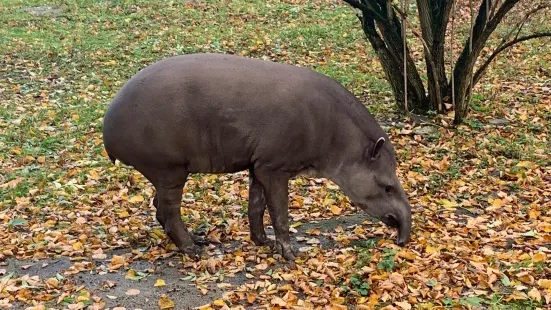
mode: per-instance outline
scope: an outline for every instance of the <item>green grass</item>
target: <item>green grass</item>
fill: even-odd
[[[102,155],[101,130],[104,112],[111,99],[124,82],[143,67],[165,57],[186,53],[203,52],[222,52],[258,57],[268,57],[276,61],[305,66],[333,77],[367,102],[369,109],[382,117],[394,111],[390,89],[372,49],[367,44],[357,19],[351,10],[343,4],[336,5],[329,1],[298,1],[294,4],[276,0],[262,1],[227,0],[223,1],[129,1],[56,0],[48,3],[62,8],[62,12],[55,16],[36,16],[26,11],[28,7],[44,5],[44,1],[28,1],[2,0],[0,15],[0,53],[3,57],[0,75],[0,184],[22,178],[14,187],[0,188],[0,209],[13,206],[16,199],[33,194],[33,206],[38,208],[37,214],[42,216],[40,208],[51,205],[60,205],[68,209],[74,208],[82,193],[100,193],[109,185],[111,163]],[[505,128],[490,132],[483,140],[472,144],[480,161],[475,167],[482,169],[493,167],[510,169],[520,160],[532,160],[542,165],[549,164],[549,159],[534,156],[536,149],[549,150],[549,140],[532,138],[551,130],[551,112],[542,111],[539,117],[547,122],[526,125],[528,132]],[[471,165],[461,154],[454,138],[438,133],[429,138],[433,146],[445,142],[450,144],[436,147],[433,160],[440,160],[447,155],[450,166],[443,172],[418,166],[410,170],[428,176],[426,195],[437,194],[462,177],[462,167]],[[507,109],[495,109],[498,102],[507,107],[519,97],[519,103],[528,106],[538,104],[542,98],[526,98],[515,92],[501,92],[492,100],[480,93],[473,94],[473,111],[500,118]],[[549,68],[551,58],[542,56],[533,48],[527,48],[524,54],[526,71],[535,72],[537,68]],[[491,73],[502,80],[519,76],[517,67],[506,65],[508,58],[504,56],[497,59]],[[521,309],[535,307],[527,302],[506,303],[497,296],[481,300],[484,306],[500,305],[501,309]],[[480,130],[488,130],[487,121],[473,117],[466,121],[469,131],[454,132],[463,139]],[[373,241],[359,250],[358,269],[369,264],[375,251]],[[388,252],[377,263],[378,271],[396,272],[394,252]],[[196,182],[189,190],[198,200],[210,189]],[[407,146],[398,155],[409,161],[420,155]],[[368,292],[369,286],[358,278],[353,282],[353,289]],[[91,170],[98,167],[99,181],[88,186]],[[477,302],[472,299],[450,301],[449,306]],[[470,181],[481,182],[487,175],[475,174]],[[212,181],[213,190],[218,190],[222,183]],[[61,191],[70,193],[75,199],[59,195]],[[491,154],[497,162],[489,162],[485,154]],[[513,185],[510,192],[520,191]]]

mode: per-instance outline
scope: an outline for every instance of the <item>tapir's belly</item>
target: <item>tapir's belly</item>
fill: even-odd
[[[187,164],[187,170],[191,173],[233,173],[248,169],[252,165],[250,153],[243,142],[236,139],[233,146],[225,149],[213,149],[213,151],[203,151],[201,147],[183,150],[183,159]]]

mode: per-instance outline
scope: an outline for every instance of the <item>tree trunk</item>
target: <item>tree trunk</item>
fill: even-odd
[[[394,11],[392,10],[382,12],[386,18],[376,22],[373,18],[366,14],[361,17],[362,26],[367,38],[377,54],[380,60],[387,79],[390,83],[398,106],[403,110],[405,109],[404,100],[403,43],[402,37],[398,30],[400,29],[400,23]],[[425,113],[427,106],[427,99],[422,81],[411,55],[408,50],[406,54],[407,65],[408,89],[408,102],[407,106],[408,110],[418,113]],[[379,28],[381,35],[377,31],[376,25]]]
[[[445,65],[445,53],[446,33],[454,0],[416,0],[421,28],[421,36],[414,32],[423,42],[426,66],[427,86],[426,91],[418,70],[406,46],[407,76],[407,112],[423,114],[431,110],[442,113],[446,112],[445,101],[446,97],[453,97],[455,102],[455,123],[460,124],[467,114],[470,101],[470,90],[479,80],[490,63],[499,53],[513,45],[530,39],[551,36],[551,32],[543,32],[518,38],[518,34],[513,40],[506,42],[507,38],[502,42],[475,73],[475,64],[488,39],[506,15],[520,0],[481,0],[472,30],[453,68],[453,84],[448,80]],[[397,14],[407,17],[406,13],[393,6],[391,0],[342,0],[363,12],[358,17],[367,38],[380,60],[386,77],[390,84],[398,107],[402,110],[406,109],[404,104],[405,96],[403,59],[404,61],[404,46],[402,32],[402,23]],[[524,19],[518,26],[519,30],[526,21],[529,16],[538,11],[551,6],[541,5],[527,13]]]

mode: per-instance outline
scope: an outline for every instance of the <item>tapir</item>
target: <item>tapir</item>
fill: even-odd
[[[293,65],[229,54],[199,53],[173,56],[162,59],[142,69],[128,80],[116,94],[106,111],[103,124],[103,141],[106,152],[113,163],[117,160],[139,171],[155,188],[153,203],[156,209],[156,218],[168,236],[181,252],[193,256],[201,254],[202,239],[188,231],[181,218],[181,202],[184,186],[190,173],[222,174],[249,171],[248,217],[251,241],[257,245],[268,245],[285,259],[294,260],[298,254],[290,242],[288,200],[288,180],[299,175],[328,179],[335,183],[354,205],[398,231],[396,242],[400,247],[408,243],[412,227],[411,208],[404,189],[397,176],[397,162],[395,150],[385,132],[363,104],[356,97],[337,81],[313,70]],[[266,235],[262,217],[267,208],[276,239],[272,241]]]

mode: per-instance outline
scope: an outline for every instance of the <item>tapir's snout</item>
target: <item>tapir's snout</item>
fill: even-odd
[[[412,224],[411,221],[411,214],[409,210],[397,213],[388,213],[382,216],[381,219],[382,222],[391,227],[398,229],[398,234],[396,242],[398,246],[405,246],[409,242],[410,238]]]

